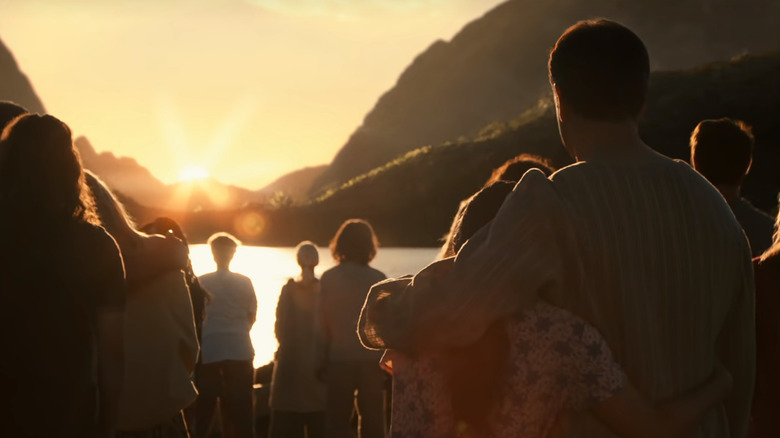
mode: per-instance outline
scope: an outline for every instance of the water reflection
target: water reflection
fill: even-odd
[[[252,280],[258,300],[257,320],[250,334],[255,350],[254,363],[256,367],[266,364],[273,359],[273,355],[278,345],[274,333],[275,310],[281,288],[289,278],[298,274],[299,270],[295,258],[295,248],[276,248],[241,246],[238,250],[230,269],[247,276]],[[391,277],[414,273],[432,261],[438,252],[438,248],[380,248],[376,260],[371,264]],[[195,273],[200,275],[216,270],[208,245],[190,245],[190,255]],[[315,271],[318,277],[326,270],[334,265],[327,248],[320,248],[320,264]]]

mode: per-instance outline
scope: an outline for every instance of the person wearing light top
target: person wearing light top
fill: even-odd
[[[213,295],[206,309],[206,317],[203,324],[201,354],[202,363],[196,385],[200,393],[195,408],[195,437],[207,437],[211,425],[217,397],[220,398],[223,437],[253,438],[253,411],[252,394],[254,370],[253,365],[254,352],[249,334],[250,330],[256,319],[257,303],[251,280],[245,276],[230,271],[229,267],[239,243],[236,238],[226,233],[215,233],[208,240],[218,270],[199,277],[200,284]]]

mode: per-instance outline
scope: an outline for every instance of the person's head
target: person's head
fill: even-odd
[[[456,255],[464,243],[469,239],[481,228],[493,219],[508,195],[516,184],[512,182],[499,180],[481,189],[468,200],[466,206],[459,213],[453,221],[450,232],[447,237],[442,257],[448,257]]]
[[[484,187],[486,187],[498,181],[511,181],[518,182],[527,171],[533,168],[541,170],[545,175],[550,176],[554,171],[554,167],[549,160],[532,154],[521,154],[510,159],[494,170]]]
[[[581,21],[567,29],[557,41],[549,56],[548,66],[549,78],[554,93],[559,124],[570,118],[578,118],[591,121],[620,123],[638,121],[644,109],[650,68],[648,51],[640,38],[630,30],[617,22],[603,19]],[[561,124],[561,135],[566,145],[567,132]]]
[[[349,219],[343,223],[331,241],[330,246],[332,257],[337,263],[350,262],[366,265],[372,261],[376,254],[378,245],[378,241],[371,226],[367,221],[360,219]]]
[[[50,115],[22,114],[8,124],[0,137],[0,205],[7,219],[24,228],[37,228],[36,233],[44,233],[57,229],[72,220],[79,220],[97,224],[98,220],[94,208],[92,197],[85,185],[85,179],[78,152],[73,146],[71,131],[65,123]]]
[[[14,119],[19,116],[30,112],[27,109],[13,102],[9,101],[0,101],[0,132]]]
[[[237,248],[240,244],[239,240],[230,234],[225,232],[219,232],[212,235],[208,240],[208,244],[211,249],[213,257],[218,269],[229,269],[229,266],[235,254]]]
[[[138,244],[140,236],[122,204],[103,181],[93,173],[85,170],[86,182],[94,197],[97,212],[103,227],[116,241],[122,251],[128,251]]]
[[[296,246],[296,258],[299,266],[304,269],[308,268],[312,269],[319,264],[319,255],[317,247],[311,241],[303,241]]]
[[[694,129],[690,138],[691,160],[693,167],[714,185],[740,186],[751,167],[754,143],[754,139],[750,127],[741,121],[727,118],[722,118],[711,120],[703,120]]]

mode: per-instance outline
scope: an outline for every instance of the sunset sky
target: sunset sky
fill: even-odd
[[[256,190],[287,172],[306,166],[328,163],[384,91],[390,89],[403,69],[436,39],[450,39],[468,22],[477,18],[504,0],[0,0],[0,36],[32,83],[48,111],[68,123],[77,135],[86,135],[97,150],[132,157],[165,182],[175,182],[184,172],[194,176],[209,174],[222,181]]]

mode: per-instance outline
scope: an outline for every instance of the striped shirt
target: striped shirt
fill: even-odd
[[[707,415],[696,437],[742,437],[746,433],[754,376],[755,339],[754,334],[754,295],[750,251],[743,232],[720,193],[684,162],[658,159],[627,163],[581,163],[562,170],[552,177],[552,183],[569,212],[584,273],[580,296],[562,294],[553,301],[579,314],[596,326],[605,338],[633,384],[650,399],[658,401],[680,394],[708,378],[716,361],[721,361],[734,376],[734,390],[722,409],[715,409]],[[586,416],[574,415],[570,436],[613,436]]]
[[[490,225],[477,232],[455,257],[434,263],[410,279],[381,283],[372,288],[362,314],[359,327],[362,342],[369,347],[408,350],[436,350],[475,341],[493,320],[515,313],[541,298],[583,317],[601,332],[632,383],[653,402],[680,395],[709,378],[719,360],[733,375],[734,387],[727,401],[707,414],[694,437],[743,437],[747,429],[755,372],[754,288],[749,246],[742,230],[721,194],[684,162],[674,161],[648,150],[633,155],[582,162],[561,170],[548,179],[539,171],[529,171],[509,195]],[[561,437],[609,437],[614,436],[587,413],[572,412],[562,417]]]

